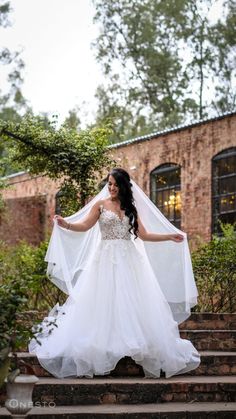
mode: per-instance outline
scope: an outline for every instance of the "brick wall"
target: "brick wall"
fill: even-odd
[[[4,212],[0,218],[0,240],[3,240],[9,244],[15,244],[21,240],[25,240],[29,243],[36,245],[45,239],[46,215],[47,201],[45,196],[32,196],[30,197],[8,199],[5,201],[6,207]]]
[[[189,236],[192,240],[196,241],[198,237],[205,241],[211,240],[211,219],[212,215],[211,198],[211,170],[212,158],[217,154],[227,148],[236,146],[236,114],[217,120],[210,121],[193,127],[181,129],[171,133],[164,134],[148,140],[143,140],[134,142],[125,146],[119,146],[113,150],[113,155],[119,165],[128,170],[134,179],[146,192],[149,196],[150,190],[150,172],[158,166],[165,163],[174,163],[181,166],[181,196],[182,206],[181,229],[187,232]]]
[[[211,237],[211,220],[212,216],[211,199],[211,164],[213,156],[225,149],[236,146],[236,113],[231,115],[204,122],[163,134],[159,134],[152,138],[135,141],[128,144],[117,145],[111,149],[111,153],[117,162],[117,166],[123,167],[130,173],[132,177],[149,196],[150,189],[150,172],[160,165],[166,163],[174,163],[181,166],[181,198],[182,204],[181,229],[187,232],[192,243],[196,243],[199,238],[207,242]],[[51,222],[55,209],[55,196],[60,184],[43,177],[31,177],[26,173],[9,178],[10,188],[4,191],[5,199],[11,200],[12,216],[16,218],[14,207],[21,205],[21,212],[28,215],[28,206],[23,204],[23,200],[30,197],[44,199],[45,205],[42,231],[46,232],[51,226]],[[23,221],[16,235],[14,231],[14,223],[8,227],[8,232],[12,237],[30,237],[26,231],[29,227]],[[32,230],[37,229],[40,222],[38,216],[32,214]],[[0,226],[0,237],[4,236],[3,230],[4,226]]]
[[[22,214],[22,224],[18,228],[18,233],[13,232],[12,237],[15,237],[15,241],[18,241],[17,236],[27,239],[30,242],[36,244],[47,236],[47,234],[51,231],[52,223],[52,219],[55,213],[55,196],[59,188],[59,182],[55,182],[48,178],[40,176],[31,176],[27,173],[22,173],[14,176],[10,176],[8,180],[8,187],[3,192],[3,196],[6,201],[7,207],[6,213],[12,211],[13,218],[16,218],[17,211],[21,206],[21,210],[19,210],[20,218]],[[40,224],[41,215],[33,215],[37,213],[34,207],[37,201],[40,208],[40,214],[42,213],[42,201],[44,204],[44,210],[43,223]],[[31,235],[25,231],[37,231],[38,225],[40,225],[41,235],[38,233],[33,234],[30,240]],[[30,228],[26,226],[24,214],[30,215],[29,224],[32,224]],[[5,227],[0,223],[0,238],[4,237]],[[14,228],[12,224],[8,224],[8,231],[10,232]],[[30,205],[32,205],[32,214],[30,210]],[[16,211],[14,214],[14,205],[16,207]],[[13,243],[14,239],[12,238],[11,242]],[[38,240],[34,238],[38,236]]]

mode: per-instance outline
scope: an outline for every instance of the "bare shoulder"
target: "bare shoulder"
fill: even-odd
[[[93,206],[93,208],[99,210],[101,206],[103,206],[106,201],[106,199],[102,200],[100,200],[96,202]]]
[[[96,202],[98,203],[94,204],[100,206],[105,204],[111,201],[110,200],[109,198],[107,198],[103,199]]]

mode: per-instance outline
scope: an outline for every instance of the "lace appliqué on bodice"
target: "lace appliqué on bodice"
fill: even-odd
[[[101,232],[102,238],[102,240],[114,240],[116,239],[131,240],[131,235],[129,231],[130,226],[129,221],[129,219],[125,214],[121,220],[118,215],[114,212],[106,209],[101,206],[100,209],[100,213],[99,224]]]

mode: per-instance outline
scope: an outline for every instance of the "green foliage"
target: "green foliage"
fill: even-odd
[[[45,125],[44,119],[30,115],[27,115],[17,124],[10,122],[0,121],[0,137],[4,141],[8,142],[11,146],[10,158],[13,163],[23,164],[31,173],[45,175],[54,180],[58,180],[65,197],[63,210],[65,214],[73,212],[84,205],[87,198],[95,193],[98,177],[106,167],[108,167],[112,162],[108,155],[108,151],[107,147],[109,134],[111,131],[109,127],[97,128],[78,132],[74,129],[63,126],[57,131],[53,123]]]
[[[7,347],[12,349],[12,344],[14,340],[14,347],[18,347],[18,345],[22,344],[22,334],[16,331],[16,326],[17,312],[21,306],[25,304],[27,300],[25,295],[26,295],[26,287],[15,280],[13,280],[9,283],[2,283],[0,289],[0,334],[1,338],[0,343],[0,351]]]
[[[72,129],[79,130],[80,124],[81,126],[81,121],[79,115],[78,117],[80,110],[78,107],[76,107],[71,110],[69,110],[69,114],[67,118],[66,116],[64,123],[63,124],[64,126]]]
[[[227,224],[221,226],[223,233],[223,237],[213,237],[212,241],[204,245],[199,249],[193,252],[192,255],[193,269],[199,293],[198,305],[196,310],[204,312],[236,312],[236,233],[232,225]]]
[[[26,338],[26,334],[29,336],[24,327],[16,328],[17,318],[17,311],[22,304],[26,302],[24,287],[23,289],[17,281],[13,281],[9,284],[1,284],[0,291],[0,387],[3,383],[5,378],[8,374],[8,372],[10,365],[10,361],[8,357],[11,350],[17,349],[18,345],[22,344],[23,340]]]
[[[9,145],[0,140],[0,177],[4,177],[12,173],[23,170],[25,168],[17,163],[10,162],[9,159],[10,150]],[[15,109],[11,107],[6,106],[1,109],[0,110],[0,120],[16,122],[20,122],[21,118],[20,116]]]
[[[4,93],[0,88],[0,120],[19,122],[21,118],[21,113],[29,110],[29,108],[24,97],[21,90],[23,82],[24,63],[20,56],[20,51],[12,51],[5,47],[0,47],[0,63],[1,69],[3,66],[7,67],[7,77],[5,81],[5,88]],[[9,152],[7,144],[0,143],[0,177],[25,169],[23,165],[15,164],[10,164],[8,156]],[[12,10],[9,1],[0,1],[0,27],[5,28],[11,26],[10,15]]]
[[[32,333],[30,329],[26,328],[23,324],[19,324],[18,319],[18,314],[22,307],[24,307],[27,303],[28,285],[20,282],[16,275],[13,274],[13,269],[14,260],[11,261],[6,247],[2,243],[0,250],[0,387],[3,383],[6,376],[7,377],[9,369],[11,364],[8,356],[10,352],[15,350],[25,344],[29,337],[32,337]],[[15,366],[14,370],[18,375],[19,371]]]
[[[48,242],[43,242],[36,248],[23,242],[13,247],[8,246],[4,243],[0,243],[0,387],[8,373],[9,369],[13,370],[9,377],[13,378],[20,373],[17,358],[11,363],[8,354],[17,350],[26,349],[26,345],[29,339],[35,337],[32,327],[36,321],[32,316],[33,313],[47,311],[51,308],[58,302],[63,304],[65,296],[45,276],[46,265],[44,259]],[[24,313],[29,310],[32,314],[27,322]],[[49,326],[54,323],[48,323]]]
[[[137,126],[136,136],[145,133],[145,125],[149,127],[149,131],[171,127],[197,117],[201,119],[210,113],[222,111],[230,111],[235,108],[235,51],[236,33],[233,29],[235,20],[235,1],[229,0],[222,5],[223,10],[220,20],[215,23],[210,17],[210,9],[215,3],[211,0],[181,0],[175,1],[145,0],[93,0],[96,9],[95,22],[99,25],[100,31],[94,45],[97,51],[97,58],[107,79],[107,85],[98,87],[97,96],[99,105],[98,112],[98,120],[104,120],[117,118],[116,129],[118,140],[132,136],[129,125]],[[209,89],[215,92],[214,101],[209,94]],[[145,124],[140,123],[140,116],[145,120]],[[124,109],[128,115],[126,119]]]
[[[57,302],[62,303],[64,294],[54,285],[49,280],[46,275],[46,263],[44,260],[48,243],[47,241],[43,242],[37,247],[30,245],[25,242],[21,242],[17,245],[11,247],[1,242],[0,251],[0,285],[9,286],[16,283],[19,288],[19,293],[24,292],[26,299],[21,301],[19,308],[19,311],[31,310],[46,311],[54,306]]]
[[[4,181],[0,179],[0,220],[4,212],[6,207],[5,202],[1,194],[1,189],[5,189],[6,187],[5,183]]]
[[[123,92],[121,86],[114,82],[107,91],[106,88],[102,86],[97,87],[96,96],[99,102],[99,106],[96,117],[96,122],[99,126],[105,123],[111,124],[113,128],[111,133],[109,136],[109,143],[115,143],[120,142],[128,138],[132,138],[138,135],[142,135],[150,133],[153,128],[152,121],[148,122],[146,118],[142,113],[142,106],[137,110],[135,115],[128,106],[119,104],[120,101],[126,103],[126,99],[124,96],[125,92]],[[117,99],[119,96],[119,101]]]
[[[0,90],[0,112],[6,107],[12,107],[14,104],[14,108],[18,110],[26,106],[26,102],[23,96],[21,91],[21,87],[23,80],[22,73],[24,69],[24,63],[20,56],[20,52],[16,51],[12,52],[7,47],[0,47],[0,65],[8,66],[9,70],[7,80],[9,84],[9,89],[4,95]],[[11,12],[10,1],[0,1],[0,26],[4,28],[11,26],[9,16]]]
[[[217,61],[219,82],[216,87],[216,97],[215,106],[218,112],[224,112],[234,110],[236,105],[235,76],[235,61],[236,39],[235,26],[236,28],[236,4],[235,0],[227,0],[228,12],[225,17],[225,22],[218,21],[212,32],[213,41],[217,48],[218,54],[216,58]]]

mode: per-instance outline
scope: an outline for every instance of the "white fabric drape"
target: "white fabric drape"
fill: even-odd
[[[171,224],[133,180],[132,182],[132,188],[136,206],[139,216],[147,231],[162,234],[174,234],[178,233],[183,234],[185,238],[183,242],[177,243],[171,241],[159,242],[144,242],[138,238],[133,240],[138,251],[142,253],[142,256],[148,259],[155,274],[155,276],[171,308],[175,320],[180,323],[186,319],[190,314],[191,307],[196,306],[198,293],[194,279],[190,255],[186,233],[181,231]],[[101,239],[101,235],[98,223],[87,232],[80,233],[67,230],[58,226],[57,222],[54,222],[54,226],[45,259],[48,263],[47,273],[51,281],[63,291],[73,298],[73,289],[82,271],[93,257],[95,251]],[[98,201],[104,199],[109,196],[107,184],[99,194],[94,197],[86,206],[71,216],[65,219],[71,223],[82,220],[87,215],[94,204]]]

